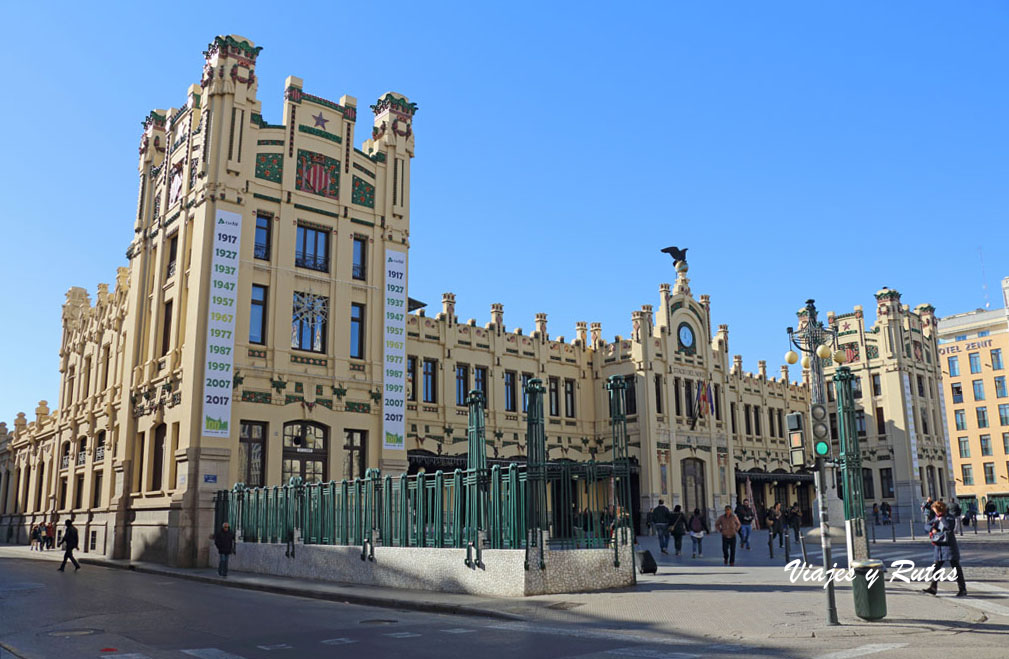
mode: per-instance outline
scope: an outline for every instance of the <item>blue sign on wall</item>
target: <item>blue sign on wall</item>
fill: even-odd
[[[205,474],[204,477],[204,483],[217,483],[217,475],[215,474]]]

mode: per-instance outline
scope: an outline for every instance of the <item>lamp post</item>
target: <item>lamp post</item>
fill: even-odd
[[[802,313],[805,317],[797,331],[788,326],[787,331],[790,342],[803,353],[802,365],[811,371],[811,417],[823,410],[827,401],[822,362],[821,360],[830,358],[832,354],[831,348],[836,345],[836,332],[817,320],[817,313],[813,299],[808,299]],[[832,567],[826,494],[826,483],[825,454],[829,452],[829,442],[824,445],[822,438],[818,438],[814,428],[815,479],[819,510],[821,544],[825,571]],[[826,594],[827,624],[838,625],[838,621],[833,579],[827,572]],[[786,363],[793,364],[800,360],[798,354],[790,349],[785,356]],[[813,418],[814,423],[826,420]]]

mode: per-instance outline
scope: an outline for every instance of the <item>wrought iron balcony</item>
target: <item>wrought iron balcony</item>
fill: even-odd
[[[262,260],[269,260],[269,245],[261,243],[256,243],[254,246],[254,258]]]
[[[69,456],[70,455],[66,454],[62,456],[61,463],[61,469],[67,469],[69,465]]]
[[[98,445],[95,450],[95,462],[102,462],[105,458],[105,445]]]
[[[76,464],[78,466],[83,466],[86,462],[86,451],[82,450],[77,453],[77,457]]]
[[[176,261],[172,260],[174,261],[169,262],[167,268],[166,275],[166,279],[173,277],[176,272]]]
[[[296,266],[323,272],[328,272],[328,259],[325,255],[309,254],[302,252],[296,252],[295,266]]]

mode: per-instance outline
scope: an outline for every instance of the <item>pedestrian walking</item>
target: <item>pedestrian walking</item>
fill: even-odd
[[[766,517],[766,524],[770,530],[771,534],[771,543],[776,537],[779,542],[779,547],[783,548],[784,544],[784,514],[781,508],[781,502],[776,502],[773,508],[768,510]]]
[[[892,513],[890,505],[888,502],[884,501],[880,506],[882,525],[890,525],[892,517]]]
[[[706,533],[710,532],[706,519],[702,515],[699,508],[696,507],[688,523],[688,527],[692,541],[692,558],[703,557],[703,539]]]
[[[42,551],[46,550],[48,547],[48,532],[47,525],[43,523],[39,525],[39,533],[40,537],[39,542],[39,550]]]
[[[798,503],[794,503],[789,513],[789,523],[792,529],[793,529],[795,542],[799,542],[802,513]]]
[[[80,565],[73,555],[73,551],[78,548],[78,531],[72,524],[71,520],[67,519],[65,523],[66,527],[59,545],[65,545],[65,552],[61,566],[58,570],[62,572],[65,570],[66,562],[71,561],[74,566],[76,571],[80,569]]]
[[[222,577],[227,578],[229,557],[236,552],[236,541],[234,532],[230,528],[229,522],[224,522],[221,527],[211,538],[214,542],[219,554],[218,574]]]
[[[878,503],[873,504],[872,512],[874,523],[876,526],[880,525],[880,509]]]
[[[725,565],[734,566],[736,545],[736,537],[741,527],[740,519],[732,512],[731,506],[726,505],[724,509],[724,514],[717,519],[715,525],[716,531],[720,532],[722,536],[722,547],[724,562]]]
[[[985,507],[985,512],[989,525],[994,524],[997,520],[998,515],[997,511],[997,507],[993,501],[989,501]]]
[[[749,499],[744,499],[742,503],[736,507],[735,513],[740,522],[740,530],[739,534],[740,548],[751,549],[749,540],[752,529],[752,525],[754,518],[753,510],[749,503]]]
[[[47,525],[47,535],[48,549],[54,549],[56,545],[56,528],[54,523],[51,520]]]
[[[33,525],[30,529],[30,550],[37,550],[39,545],[40,537],[39,525]]]
[[[668,554],[669,530],[669,524],[672,519],[672,513],[664,504],[664,500],[660,499],[658,506],[655,507],[650,514],[651,518],[651,524],[654,528],[655,532],[658,536],[659,547],[662,554]]]
[[[646,513],[646,527],[648,531],[648,536],[655,535],[656,531],[654,527],[654,508]]]
[[[671,520],[669,526],[671,534],[674,540],[675,555],[680,557],[682,550],[683,537],[687,529],[687,519],[680,505],[675,505],[671,515]]]
[[[962,508],[957,500],[954,498],[949,508],[949,513],[953,516],[955,523],[955,533],[962,534],[963,520]]]
[[[945,504],[940,501],[933,504],[934,514],[933,519],[930,523],[929,536],[931,542],[934,547],[933,554],[934,562],[933,569],[937,570],[942,567],[947,561],[955,571],[958,588],[957,596],[962,597],[967,595],[964,576],[960,563],[960,554],[955,532],[955,523]],[[932,595],[937,594],[937,579],[933,579],[929,587],[922,591]]]

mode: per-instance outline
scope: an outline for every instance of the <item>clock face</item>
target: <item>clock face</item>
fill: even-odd
[[[689,325],[685,323],[680,325],[678,335],[681,345],[688,348],[692,347],[694,343],[694,337],[693,332]]]

